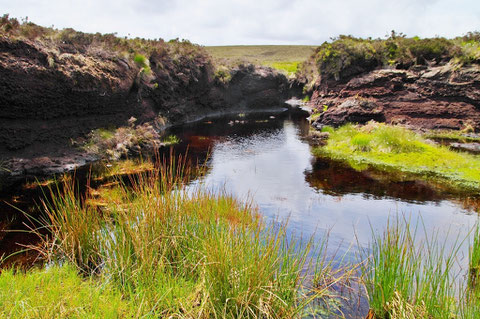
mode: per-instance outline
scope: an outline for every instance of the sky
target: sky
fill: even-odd
[[[172,39],[176,38],[185,39],[203,45],[264,44],[307,44],[316,45],[342,34],[371,38],[385,37],[392,30],[411,36],[429,37],[438,36],[453,37],[462,35],[469,31],[480,31],[480,0],[318,0],[118,0],[0,0],[0,14],[9,13],[11,17],[25,18],[40,25],[61,28],[69,27],[85,32],[116,33],[120,36]]]

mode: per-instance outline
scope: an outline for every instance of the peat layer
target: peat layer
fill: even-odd
[[[4,174],[21,176],[60,172],[91,160],[91,156],[72,146],[72,141],[98,128],[127,126],[129,118],[134,117],[137,124],[148,122],[160,130],[170,125],[196,120],[204,116],[229,112],[247,112],[251,110],[280,108],[288,96],[288,81],[285,76],[269,68],[242,65],[232,69],[226,74],[217,75],[210,58],[201,47],[185,42],[154,42],[145,55],[122,53],[97,43],[83,44],[78,41],[51,41],[3,36],[0,40],[0,162]]]

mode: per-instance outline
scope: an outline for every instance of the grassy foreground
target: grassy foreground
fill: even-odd
[[[312,55],[316,46],[298,45],[245,45],[243,46],[213,46],[205,47],[206,51],[211,55],[218,64],[229,65],[241,63],[249,63],[271,67],[289,74],[294,74],[297,70],[298,65]]]
[[[450,150],[446,147],[430,144],[419,135],[404,128],[375,123],[362,127],[349,124],[332,131],[327,145],[316,149],[316,155],[322,155],[347,162],[356,169],[361,170],[371,167],[387,171],[411,173],[426,179],[431,179],[450,183],[457,187],[475,190],[480,190],[480,158],[474,155]]]
[[[312,252],[312,242],[301,243],[287,238],[284,226],[265,226],[253,207],[238,202],[230,196],[213,194],[201,189],[185,191],[184,185],[189,172],[181,165],[169,165],[156,163],[156,168],[129,177],[127,182],[118,181],[88,192],[80,197],[69,179],[51,189],[52,200],[44,203],[45,216],[42,223],[50,229],[50,235],[42,237],[42,245],[34,247],[49,261],[47,269],[22,272],[4,271],[0,276],[0,287],[5,287],[0,294],[0,307],[4,314],[25,318],[48,317],[79,317],[232,318],[296,318],[311,312],[325,311],[327,306],[328,287],[334,283],[325,271],[324,259],[312,263],[307,257]],[[14,296],[8,291],[13,284],[15,288]]]

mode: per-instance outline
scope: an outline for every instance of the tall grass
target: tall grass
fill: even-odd
[[[43,238],[43,245],[40,249],[48,260],[55,263],[66,261],[73,264],[88,276],[95,276],[117,288],[142,315],[163,317],[202,318],[293,318],[302,315],[310,301],[327,296],[326,290],[305,288],[306,274],[325,269],[315,267],[308,257],[312,247],[312,242],[302,243],[287,239],[285,226],[277,227],[265,225],[252,205],[244,204],[225,194],[217,195],[200,187],[187,193],[183,185],[188,172],[182,162],[174,165],[164,162],[155,164],[156,169],[131,176],[128,185],[119,180],[113,191],[108,192],[109,200],[100,205],[93,204],[101,192],[89,192],[83,197],[76,195],[72,182],[67,181],[62,188],[51,189],[53,200],[43,205],[46,215],[45,224],[51,231],[51,235]]]
[[[474,230],[473,235],[473,239],[472,244],[469,251],[469,283],[472,289],[480,291],[480,281],[479,283],[480,277],[480,225],[477,224],[476,228]]]
[[[428,237],[425,228],[418,224],[412,226],[406,218],[397,217],[395,221],[390,221],[382,235],[373,235],[373,240],[368,250],[372,252],[369,259],[362,269],[369,301],[376,318],[455,318],[462,308],[472,310],[464,304],[466,300],[457,300],[456,274],[453,268],[461,243],[458,239],[451,245],[447,245],[447,241],[443,242],[438,242],[438,233],[434,232]],[[419,240],[420,235],[426,235],[424,240]],[[401,314],[410,313],[409,317]]]

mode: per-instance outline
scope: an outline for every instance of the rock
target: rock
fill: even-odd
[[[466,151],[474,153],[480,153],[480,143],[459,143],[455,142],[450,144],[450,147],[454,149]]]
[[[411,67],[407,70],[395,70],[388,68],[363,73],[352,77],[347,81],[332,81],[316,89],[312,94],[311,103],[316,109],[322,109],[325,104],[330,108],[312,125],[339,125],[348,122],[364,123],[370,119],[393,124],[398,123],[421,129],[462,129],[466,123],[471,123],[475,131],[480,131],[480,65],[475,64],[459,67],[452,64],[446,64],[438,66]],[[361,103],[355,100],[365,100],[372,104]]]
[[[379,122],[385,122],[385,116],[383,113],[383,108],[371,101],[363,99],[353,98],[342,102],[341,104],[335,107],[329,107],[326,112],[321,113],[319,117],[315,120],[313,125],[318,128],[321,125],[328,125],[336,127],[348,122],[364,124],[372,120]]]

